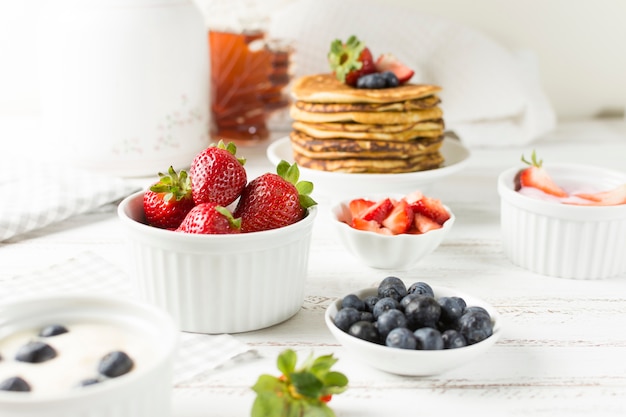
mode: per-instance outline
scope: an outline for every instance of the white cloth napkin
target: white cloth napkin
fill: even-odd
[[[0,303],[6,302],[17,297],[36,295],[73,294],[97,294],[132,298],[134,295],[129,277],[119,268],[100,256],[91,252],[83,252],[75,257],[43,269],[22,275],[12,276],[0,276]],[[230,334],[212,335],[198,334],[181,332],[181,340],[177,357],[174,364],[174,385],[188,384],[198,382],[219,368],[239,362],[257,357],[257,352],[246,344],[239,341]]]
[[[326,56],[331,42],[335,39],[347,40],[350,35],[355,35],[369,46],[375,58],[383,53],[392,53],[417,72],[411,82],[435,84],[443,88],[440,95],[447,130],[454,132],[467,147],[498,147],[530,143],[554,128],[556,121],[554,111],[541,87],[534,55],[531,51],[511,52],[477,31],[452,21],[422,13],[415,9],[364,0],[298,0],[272,14],[270,36],[292,39],[296,41],[296,76],[329,71]]]
[[[114,202],[140,189],[120,178],[87,172],[59,165],[6,161],[0,168],[0,193],[3,197],[0,203],[0,242],[14,236],[47,226],[53,223],[62,221],[74,215],[85,213],[109,203]]]

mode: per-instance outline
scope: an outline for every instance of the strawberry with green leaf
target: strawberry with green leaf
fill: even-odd
[[[345,375],[330,368],[338,361],[332,354],[320,356],[315,358],[311,353],[301,365],[297,368],[297,355],[293,350],[289,349],[279,355],[277,361],[277,367],[282,374],[278,377],[265,374],[260,376],[252,388],[257,395],[252,407],[251,417],[335,417],[334,411],[326,404],[331,400],[332,396],[343,392],[347,389],[348,379]]]
[[[147,223],[151,226],[166,229],[176,229],[180,224],[188,213],[194,206],[189,177],[186,171],[182,170],[178,174],[171,165],[167,174],[159,173],[159,181],[150,186],[144,193],[143,203],[144,211]]]
[[[212,145],[196,155],[192,161],[189,173],[191,179],[192,193],[195,204],[207,203],[211,202],[223,206],[227,206],[236,200],[247,183],[247,175],[244,167],[245,159],[236,156],[237,149],[235,144],[231,142],[226,145],[220,140],[217,145]]]
[[[274,229],[290,225],[304,218],[309,207],[317,204],[309,195],[313,190],[313,184],[308,181],[299,181],[300,172],[296,163],[290,164],[283,160],[277,166],[277,173],[266,173],[252,180],[243,190],[233,215],[240,218],[242,222],[241,226],[242,232],[253,232]]]
[[[353,87],[357,85],[357,81],[361,76],[377,72],[376,66],[370,49],[361,41],[356,36],[351,35],[345,43],[338,39],[334,40],[330,46],[330,50],[327,56],[330,67],[338,80]]]

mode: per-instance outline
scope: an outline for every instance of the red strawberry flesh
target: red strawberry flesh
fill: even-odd
[[[410,205],[404,200],[400,200],[386,218],[382,221],[382,225],[390,230],[394,234],[402,234],[408,232],[413,224],[414,218],[414,214]]]
[[[384,198],[374,204],[359,217],[367,221],[374,220],[381,224],[383,220],[387,217],[394,207],[392,201],[388,198]]]
[[[392,53],[388,53],[382,55],[376,60],[375,65],[377,72],[392,71],[396,76],[400,84],[408,82],[413,76],[415,72],[410,68],[397,59]]]
[[[231,150],[218,146],[209,147],[195,156],[191,165],[190,170],[193,198],[196,204],[211,202],[223,206],[227,206],[236,200],[247,183],[247,175],[242,163]]]

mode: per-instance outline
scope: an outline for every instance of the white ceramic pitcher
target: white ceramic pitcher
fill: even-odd
[[[207,34],[202,15],[191,0],[66,0],[53,2],[41,13],[39,65],[42,114],[42,148],[50,158],[80,168],[122,176],[150,176],[167,170],[171,164],[178,169],[188,167],[195,154],[209,145],[209,60]]]

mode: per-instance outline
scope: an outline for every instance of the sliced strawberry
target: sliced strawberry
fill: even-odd
[[[404,200],[400,200],[386,218],[382,221],[382,225],[390,230],[394,234],[399,234],[406,233],[410,229],[413,224],[414,218],[414,214],[410,205]]]
[[[400,84],[404,83],[410,80],[414,74],[414,70],[413,70],[398,60],[394,55],[390,53],[386,53],[379,56],[375,63],[375,65],[377,72],[392,71],[396,76]]]
[[[556,184],[545,169],[542,166],[542,160],[537,160],[536,154],[533,150],[531,161],[527,161],[522,155],[522,161],[531,166],[520,171],[516,177],[516,179],[519,183],[519,187],[532,187],[540,190],[548,194],[558,197],[567,197],[569,194]]]
[[[388,198],[384,198],[374,204],[360,216],[364,220],[368,221],[373,220],[381,224],[384,220],[394,208],[392,201]]]
[[[392,235],[392,233],[388,228],[382,227],[380,223],[374,220],[365,220],[361,218],[353,218],[351,226],[357,230],[368,231],[388,235]]]
[[[403,198],[407,203],[412,204],[420,200],[424,197],[423,193],[418,190],[405,195]]]
[[[439,224],[442,225],[450,218],[450,214],[443,205],[440,200],[433,198],[424,196],[423,198],[417,201],[411,205],[415,213],[419,213],[433,220]]]
[[[414,224],[415,230],[419,233],[425,233],[429,231],[438,229],[443,226],[432,219],[424,215],[419,213],[414,213]]]
[[[345,43],[338,39],[335,40],[331,43],[330,50],[327,56],[330,67],[332,71],[339,81],[351,86],[356,86],[358,78],[364,75],[376,72],[376,67],[373,57],[369,48],[354,35],[349,37]]]
[[[606,206],[626,204],[626,184],[622,184],[622,185],[615,188],[607,191],[590,194],[576,194],[576,196],[591,201],[590,205]]]
[[[370,200],[360,198],[358,199],[354,199],[349,202],[349,209],[352,218],[356,218],[361,216],[365,211],[375,204],[375,202]]]

